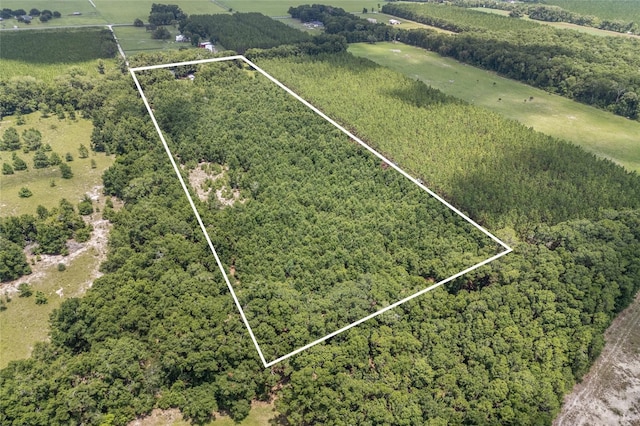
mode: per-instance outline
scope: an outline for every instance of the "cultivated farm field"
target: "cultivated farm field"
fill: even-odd
[[[610,159],[630,170],[640,171],[640,123],[558,96],[513,80],[498,76],[494,73],[461,63],[453,59],[443,57],[433,52],[399,43],[378,43],[374,44],[352,44],[348,50],[355,55],[368,58],[379,64],[421,81],[448,94],[499,113],[505,117],[513,119],[544,133],[573,142],[602,157]]]
[[[313,3],[305,0],[264,0],[259,1],[247,0],[219,0],[215,3],[226,7],[235,11],[244,12],[259,12],[269,16],[287,16],[287,11],[290,7]],[[364,8],[377,10],[379,4],[383,3],[373,0],[333,0],[322,3],[342,8],[346,11],[352,13],[361,13]]]

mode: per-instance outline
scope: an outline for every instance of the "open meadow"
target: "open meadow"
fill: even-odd
[[[568,11],[575,12],[580,14],[596,16],[602,19],[617,20],[628,22],[630,21],[640,23],[640,5],[637,0],[608,0],[604,1],[584,0],[545,0],[544,4],[554,5],[558,6]]]
[[[374,44],[351,44],[348,50],[355,55],[368,58],[379,64],[424,82],[431,86],[475,105],[480,105],[524,124],[544,133],[573,142],[600,156],[613,160],[631,170],[640,171],[640,123],[558,96],[513,80],[501,77],[492,72],[479,69],[419,48],[399,43],[378,43]]]
[[[120,45],[127,55],[130,55],[146,51],[152,51],[178,49],[182,47],[191,47],[191,43],[179,43],[175,42],[175,35],[179,34],[178,30],[171,27],[166,28],[171,34],[171,38],[167,40],[160,40],[152,39],[151,34],[143,26],[142,28],[131,26],[121,26],[113,28]]]
[[[101,15],[99,11],[94,8],[88,0],[4,0],[0,3],[2,8],[8,8],[13,10],[22,9],[28,13],[31,9],[57,11],[61,13],[61,18],[54,18],[43,24],[36,16],[30,24],[21,23],[14,19],[8,19],[0,23],[0,28],[10,29],[16,26],[19,28],[47,28],[55,26],[99,25],[107,23]]]
[[[51,312],[60,306],[61,302],[70,297],[79,297],[84,291],[89,283],[90,271],[97,270],[100,263],[100,259],[96,250],[88,250],[68,263],[63,256],[44,256],[56,259],[52,263],[48,258],[41,267],[37,263],[33,268],[37,277],[25,276],[17,282],[28,282],[34,294],[31,297],[19,297],[17,293],[8,290],[9,283],[0,285],[0,295],[7,309],[0,313],[0,368],[5,368],[10,361],[28,358],[36,343],[47,340],[49,332],[48,322]],[[37,291],[43,292],[47,300],[47,304],[36,304],[35,295]],[[65,271],[58,271],[58,263],[67,263]]]
[[[287,16],[287,11],[290,7],[313,3],[305,0],[263,0],[259,1],[247,0],[217,0],[216,4],[223,6],[234,11],[245,12],[259,12],[269,16]],[[369,10],[376,10],[384,2],[372,0],[331,0],[323,3],[341,8],[348,12],[355,13],[361,13],[365,7]]]
[[[1,175],[0,216],[5,217],[10,215],[35,214],[36,208],[39,204],[49,209],[57,205],[62,197],[75,204],[83,198],[84,194],[92,192],[95,187],[102,184],[102,172],[113,163],[115,157],[89,151],[89,158],[79,158],[78,151],[80,144],[89,147],[92,128],[91,121],[84,119],[73,121],[68,119],[60,120],[54,116],[42,119],[39,113],[24,116],[26,124],[16,126],[15,117],[6,117],[0,124],[0,134],[10,127],[15,127],[21,135],[25,129],[35,128],[42,133],[42,144],[49,144],[54,152],[58,153],[63,159],[66,153],[71,153],[73,161],[67,162],[73,173],[72,179],[62,179],[58,165],[35,170],[33,162],[34,152],[24,153],[20,150],[15,153],[27,163],[28,169],[23,171],[16,171],[11,175]],[[8,151],[0,151],[0,163],[12,163],[12,153]],[[33,196],[26,198],[20,198],[18,192],[23,186],[32,190]],[[95,169],[90,163],[95,160]]]
[[[97,9],[107,22],[115,24],[131,24],[137,17],[146,23],[153,3],[159,3],[158,1],[148,0],[137,0],[133,1],[121,0],[92,0]],[[214,2],[207,0],[177,0],[169,3],[176,4],[187,14],[209,14],[224,13],[227,11]]]
[[[594,35],[603,36],[632,37],[638,38],[638,36],[612,31],[586,26],[579,25],[566,22],[558,22],[534,20],[525,15],[520,19],[554,27],[561,29],[569,29]],[[508,16],[510,12],[506,10],[479,7],[470,9],[482,12],[495,14],[504,16]]]

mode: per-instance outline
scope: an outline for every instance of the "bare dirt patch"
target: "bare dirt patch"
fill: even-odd
[[[40,282],[45,278],[47,270],[52,266],[62,264],[68,267],[75,259],[87,252],[95,253],[97,260],[95,268],[87,273],[86,280],[75,296],[83,294],[93,281],[101,276],[99,267],[106,258],[108,243],[108,237],[111,226],[108,220],[102,219],[102,213],[96,212],[84,218],[84,221],[92,225],[93,229],[89,241],[81,243],[72,240],[67,243],[69,254],[65,256],[61,255],[42,255],[38,257],[30,254],[29,247],[26,248],[27,259],[33,272],[16,280],[0,284],[0,293],[10,295],[18,292],[17,288],[21,283],[34,284]],[[102,186],[95,186],[88,194],[96,206],[103,210],[105,201],[102,196]],[[60,297],[64,296],[61,288],[56,292]]]
[[[222,166],[219,173],[214,173],[207,171],[215,166],[210,163],[199,163],[197,167],[189,171],[189,182],[192,187],[201,201],[207,202],[212,192],[221,206],[231,206],[237,202],[244,202],[238,189],[229,187],[226,183],[221,183],[227,181],[228,166]]]
[[[553,424],[557,426],[572,425],[640,425],[640,292],[632,304],[617,317],[605,333],[606,344],[601,354],[581,383],[575,385],[573,391],[565,397],[563,408]]]

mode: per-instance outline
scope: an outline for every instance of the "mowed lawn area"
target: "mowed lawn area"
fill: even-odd
[[[640,171],[640,122],[630,120],[532,87],[459,62],[422,49],[398,43],[356,44],[350,45],[349,50],[354,55],[368,58],[379,64],[402,73],[412,78],[418,79],[448,94],[497,112],[508,118],[514,119],[541,132],[573,142],[598,155],[612,160],[630,170]]]

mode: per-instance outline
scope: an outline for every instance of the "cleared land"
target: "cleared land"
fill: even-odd
[[[555,27],[561,29],[570,29],[594,35],[605,36],[633,37],[638,39],[638,36],[606,30],[564,22],[552,22],[536,20],[533,20],[525,16],[519,19],[521,19],[541,24]],[[511,12],[504,10],[485,8],[480,7],[478,8],[471,8],[471,9],[487,13],[491,13],[506,16]]]
[[[589,371],[582,382],[576,385],[571,394],[566,396],[562,410],[553,423],[557,426],[568,425],[577,426],[597,424],[610,424],[633,425],[640,424],[640,359],[638,355],[640,351],[640,293],[631,305],[616,318],[605,334],[606,344],[601,354]]]
[[[402,73],[412,78],[418,79],[446,93],[476,105],[480,105],[547,134],[573,142],[602,157],[610,159],[630,170],[640,171],[640,123],[567,99],[497,75],[491,72],[476,68],[422,49],[398,43],[379,43],[375,44],[352,44],[348,50],[355,55],[368,58],[379,64]]]
[[[108,23],[131,24],[137,18],[141,19],[146,22],[153,3],[163,3],[158,1],[148,0],[137,0],[133,1],[119,0],[93,0],[99,12]],[[179,5],[182,10],[187,14],[207,14],[224,13],[227,11],[215,3],[207,0],[176,0],[168,3]]]
[[[0,133],[12,126],[16,128],[20,134],[25,130],[33,127],[42,133],[42,144],[49,144],[54,152],[58,153],[64,160],[64,155],[69,151],[75,160],[65,163],[70,166],[74,175],[71,179],[62,179],[58,165],[40,169],[33,169],[33,152],[26,154],[21,151],[16,151],[17,155],[27,163],[28,169],[23,171],[17,171],[12,175],[0,175],[1,188],[0,205],[0,216],[27,214],[35,214],[38,203],[48,209],[57,206],[60,199],[65,198],[75,204],[87,193],[91,192],[94,187],[101,185],[102,172],[113,163],[115,157],[89,151],[89,158],[79,159],[78,150],[81,143],[89,148],[92,125],[89,120],[81,119],[75,122],[68,119],[60,120],[54,116],[47,118],[41,118],[39,112],[24,116],[26,124],[17,126],[14,117],[5,118],[0,126]],[[21,187],[28,187],[34,195],[28,198],[20,198],[17,193]],[[12,163],[12,152],[0,151],[0,162]],[[91,167],[91,159],[95,160],[96,168]],[[55,186],[51,187],[51,180],[55,181]]]
[[[611,0],[601,1],[571,0],[545,0],[546,4],[556,5],[566,10],[583,14],[596,16],[602,19],[608,19],[621,20],[627,22],[632,21],[637,23],[640,22],[640,6],[636,0]]]
[[[399,18],[395,16],[382,13],[370,13],[364,14],[360,14],[359,16],[365,19],[371,18],[376,19],[378,23],[384,23],[390,26],[389,21],[391,19],[399,20],[401,23],[393,26],[396,28],[403,29],[423,29],[427,28],[439,32],[449,34],[453,34],[452,32],[439,28],[420,23],[403,18]]]
[[[259,1],[249,0],[217,0],[216,4],[242,12],[259,12],[269,16],[288,16],[287,11],[289,7],[313,3],[305,0],[263,0]],[[363,8],[370,10],[377,10],[378,4],[382,5],[382,2],[361,0],[339,0],[327,2],[331,5],[342,8],[348,12],[362,12]]]
[[[113,27],[119,43],[127,55],[145,51],[152,51],[176,49],[183,47],[191,47],[191,43],[175,43],[175,37],[180,31],[171,27],[167,28],[171,34],[171,38],[167,40],[156,40],[151,38],[151,33],[144,28],[140,28],[131,26]]]
[[[2,8],[8,8],[13,10],[22,9],[28,12],[32,9],[57,11],[61,13],[62,17],[52,19],[45,23],[40,22],[38,18],[33,19],[31,24],[20,23],[14,19],[5,20],[0,25],[0,27],[9,29],[15,26],[22,28],[46,28],[56,26],[64,26],[93,24],[97,25],[107,23],[99,12],[91,4],[88,0],[4,0],[0,3]],[[76,12],[80,13],[80,15],[72,15]]]
[[[230,417],[216,413],[215,420],[206,424],[206,426],[268,426],[274,417],[274,407],[273,403],[257,402],[253,402],[251,406],[251,410],[247,418],[239,422],[234,422]],[[128,426],[189,426],[193,423],[185,420],[178,409],[163,410],[155,409],[149,416],[130,422]]]

